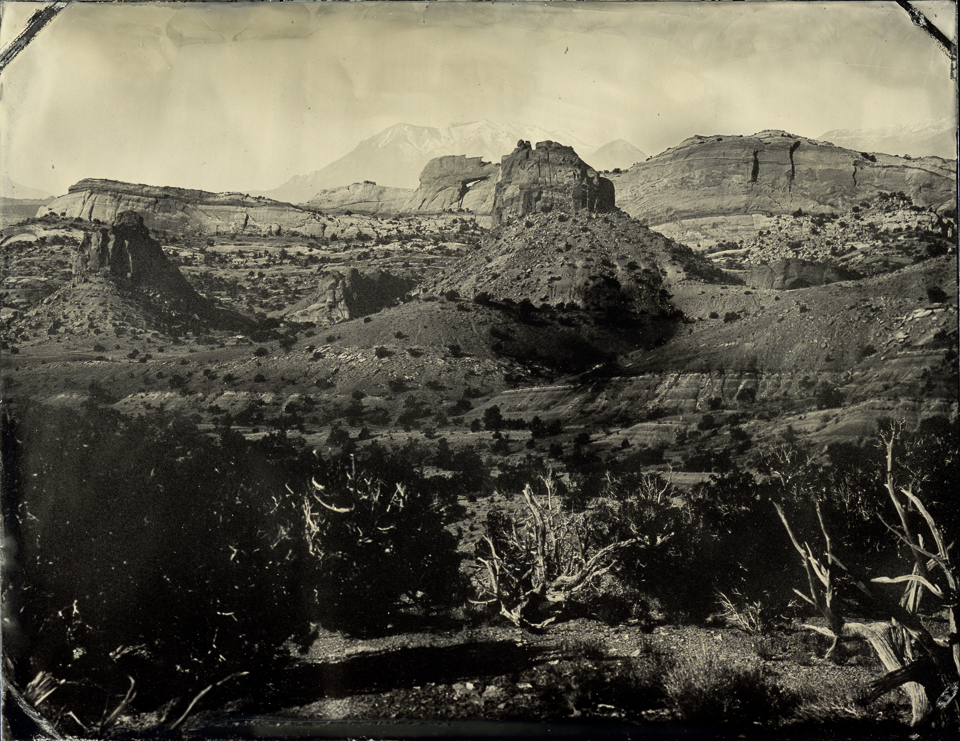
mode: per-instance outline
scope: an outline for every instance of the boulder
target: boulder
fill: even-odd
[[[533,149],[527,141],[519,141],[516,149],[502,159],[500,177],[495,189],[492,216],[494,226],[534,213],[547,213],[554,210],[572,213],[581,211],[602,212],[615,210],[615,194],[612,182],[602,177],[581,159],[572,148],[550,141],[539,142]]]

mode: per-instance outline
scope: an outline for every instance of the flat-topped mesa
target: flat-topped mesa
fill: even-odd
[[[695,135],[613,177],[620,209],[671,237],[690,242],[707,241],[697,234],[701,227],[717,235],[725,220],[733,226],[719,239],[740,239],[770,228],[764,220],[752,218],[794,214],[798,209],[805,213],[833,213],[891,193],[903,193],[916,205],[942,212],[956,207],[957,163],[936,157],[911,158],[851,150],[777,130],[765,130],[749,136]]]
[[[532,149],[530,143],[521,140],[514,152],[502,158],[500,178],[495,188],[492,218],[495,226],[531,213],[558,210],[573,212],[584,210],[595,212],[611,211],[615,209],[615,194],[612,182],[602,177],[576,154],[573,148],[550,141],[539,142]]]
[[[67,194],[58,197],[38,210],[37,217],[49,215],[109,224],[115,222],[119,214],[132,210],[142,215],[144,223],[149,229],[194,234],[277,234],[295,231],[307,236],[324,237],[325,223],[316,213],[289,204],[240,193],[219,193],[164,186],[153,186],[98,179],[84,179],[70,187]]]

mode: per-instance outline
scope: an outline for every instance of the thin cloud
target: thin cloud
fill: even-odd
[[[400,122],[431,126],[476,120],[515,121],[568,133],[597,145],[622,137],[651,155],[695,133],[744,134],[771,127],[813,137],[832,129],[874,128],[954,115],[955,89],[946,57],[894,3],[807,3],[564,3],[559,5],[482,3],[164,4],[79,4],[68,7],[5,71],[0,109],[0,164],[15,182],[57,193],[82,177],[97,176],[215,190],[258,190],[322,167],[386,127]],[[6,3],[0,42],[24,23],[30,9]],[[948,15],[951,2],[927,5],[924,12]]]

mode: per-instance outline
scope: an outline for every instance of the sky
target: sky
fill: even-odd
[[[813,138],[833,129],[876,128],[956,115],[956,96],[947,56],[894,2],[790,3],[335,3],[313,4],[174,3],[84,4],[67,6],[5,70],[0,78],[0,165],[5,179],[56,195],[81,178],[96,177],[218,191],[266,190],[332,162],[363,140],[396,123],[436,126],[487,119],[496,123],[518,122],[567,132],[596,145],[623,138],[652,155],[695,134],[748,134],[771,128]],[[1,2],[0,44],[6,45],[24,26],[35,4]],[[947,34],[955,34],[952,2],[917,3]]]

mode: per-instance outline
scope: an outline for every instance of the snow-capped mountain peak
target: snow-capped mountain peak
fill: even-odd
[[[503,156],[511,153],[520,139],[534,143],[547,140],[556,141],[572,147],[581,155],[596,150],[594,146],[567,132],[546,130],[540,127],[516,123],[497,124],[486,120],[436,127],[422,126],[404,123],[396,124],[360,142],[354,150],[327,166],[310,174],[294,177],[275,190],[258,193],[274,199],[296,203],[305,202],[321,190],[368,180],[384,186],[417,188],[419,175],[426,163],[436,157],[447,155],[477,156],[497,164]]]

